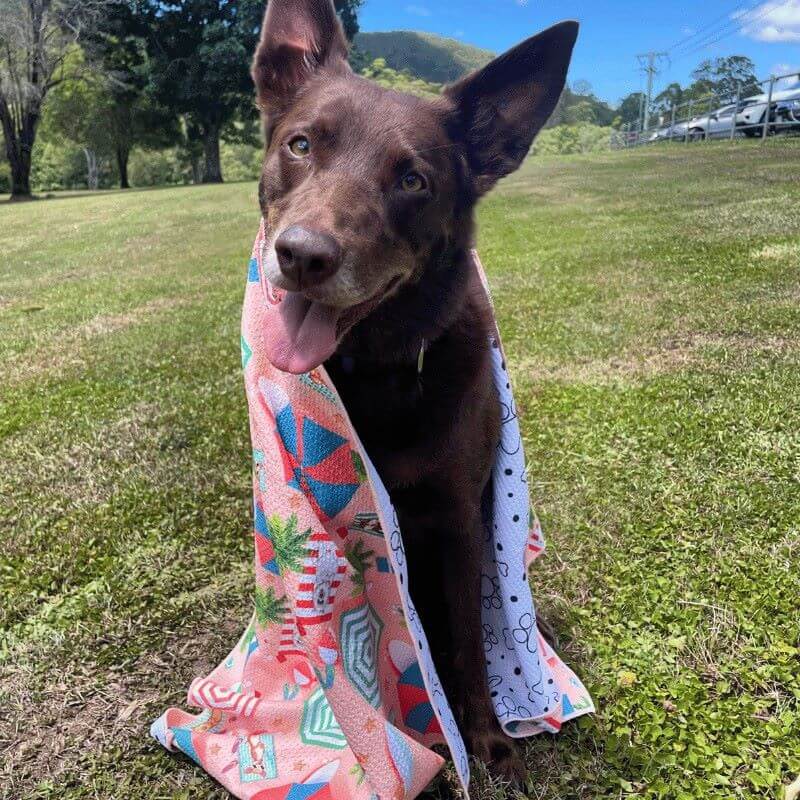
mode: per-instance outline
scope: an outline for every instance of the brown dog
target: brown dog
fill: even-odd
[[[500,730],[489,697],[480,622],[481,499],[487,484],[499,430],[498,406],[489,372],[490,313],[470,292],[473,209],[479,197],[520,165],[560,96],[577,33],[577,23],[562,23],[521,44],[480,71],[447,88],[440,99],[427,101],[382,89],[353,74],[347,64],[347,45],[330,0],[270,0],[253,71],[268,138],[259,198],[267,229],[266,269],[269,281],[288,292],[281,306],[281,327],[266,341],[271,362],[283,370],[301,374],[324,363],[341,394],[356,429],[388,489],[399,515],[409,565],[410,591],[425,625],[438,670],[472,753],[504,777],[521,779],[524,767],[511,741]]]

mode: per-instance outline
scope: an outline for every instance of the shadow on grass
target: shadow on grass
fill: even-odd
[[[0,200],[0,206],[14,206],[45,201],[68,200],[90,197],[99,197],[121,195],[131,195],[164,190],[191,189],[207,188],[213,186],[255,183],[256,179],[234,181],[226,181],[222,184],[169,184],[145,187],[132,187],[128,189],[82,190],[67,190],[33,195],[29,197],[16,197],[6,196]]]

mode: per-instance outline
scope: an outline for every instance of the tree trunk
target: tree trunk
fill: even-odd
[[[193,156],[191,162],[192,176],[192,180],[194,184],[200,184],[202,180],[202,167],[199,156]]]
[[[4,103],[0,107],[0,115],[6,146],[6,153],[10,166],[12,178],[12,187],[11,200],[28,199],[32,196],[30,183],[31,159],[38,121],[38,111],[33,111],[15,115],[11,113],[9,106]]]
[[[126,189],[130,188],[128,176],[128,171],[129,149],[126,147],[118,146],[116,150],[116,155],[119,177],[120,189]]]
[[[222,183],[223,181],[221,169],[219,127],[212,125],[205,128],[203,137],[205,162],[202,183]]]
[[[22,152],[9,159],[10,163],[12,179],[12,185],[11,200],[31,199],[32,195],[30,181],[31,162],[30,153]]]
[[[98,189],[99,180],[98,179],[98,165],[96,152],[88,148],[84,148],[84,152],[87,164],[87,187],[90,191],[94,191]]]

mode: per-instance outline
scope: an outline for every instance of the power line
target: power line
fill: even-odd
[[[667,50],[669,53],[686,47],[694,38],[701,37],[712,29],[718,27],[720,22],[728,23],[732,15],[740,11],[744,11],[743,5],[740,0],[738,1],[731,10],[715,18],[709,23],[700,28],[684,38],[673,44]],[[763,2],[763,0],[757,0],[749,7],[749,11],[755,8]]]
[[[760,3],[732,19],[725,25],[691,45],[689,49],[676,55],[676,60],[681,60],[713,45],[737,33],[744,22],[751,24],[787,5],[794,0],[782,0],[776,4],[769,2],[761,13],[753,16],[752,11],[760,5]]]

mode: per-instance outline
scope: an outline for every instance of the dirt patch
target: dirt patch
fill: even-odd
[[[130,311],[118,314],[99,315],[73,329],[53,335],[48,341],[57,341],[57,345],[48,344],[30,351],[14,355],[7,359],[5,367],[8,384],[14,385],[30,380],[46,372],[59,372],[85,366],[86,360],[85,346],[97,337],[109,335],[141,323],[149,317],[174,309],[188,306],[192,303],[192,298],[164,298],[151,301]]]
[[[777,354],[786,355],[800,352],[800,339],[774,336],[760,337],[745,335],[716,335],[695,333],[679,337],[671,337],[640,352],[603,359],[588,359],[571,363],[550,363],[531,357],[518,360],[515,365],[515,372],[535,381],[547,380],[573,384],[579,383],[604,385],[632,379],[640,380],[689,368],[708,364],[708,350],[720,350],[738,359],[755,354]]]
[[[151,404],[141,403],[125,410],[123,416],[96,427],[81,441],[53,447],[53,442],[59,442],[57,426],[47,426],[33,437],[28,431],[9,437],[3,444],[3,460],[12,468],[0,477],[0,494],[8,499],[7,511],[12,522],[4,546],[7,555],[26,554],[32,545],[28,539],[32,525],[25,522],[29,514],[42,514],[30,497],[30,487],[46,485],[48,489],[48,514],[57,515],[61,509],[70,511],[109,502],[121,488],[139,480],[153,486],[168,486],[189,470],[191,455],[185,447],[172,445],[166,438],[175,432],[163,409]]]
[[[129,664],[101,667],[93,659],[91,646],[64,660],[58,657],[56,669],[53,653],[17,651],[13,662],[0,669],[0,698],[5,712],[0,719],[0,780],[7,797],[21,797],[44,781],[58,782],[67,778],[80,780],[86,758],[95,758],[111,751],[124,753],[123,757],[138,753],[151,746],[147,733],[151,722],[171,705],[185,705],[185,691],[195,676],[207,674],[226,656],[246,627],[246,609],[241,615],[226,613],[219,602],[211,605],[211,618],[201,626],[173,629],[154,653],[148,653]],[[217,594],[224,598],[234,587],[226,585],[216,587]]]
[[[787,260],[800,267],[800,242],[785,242],[783,243],[770,244],[758,249],[751,251],[750,256],[752,260],[764,259],[772,261],[782,261]]]

